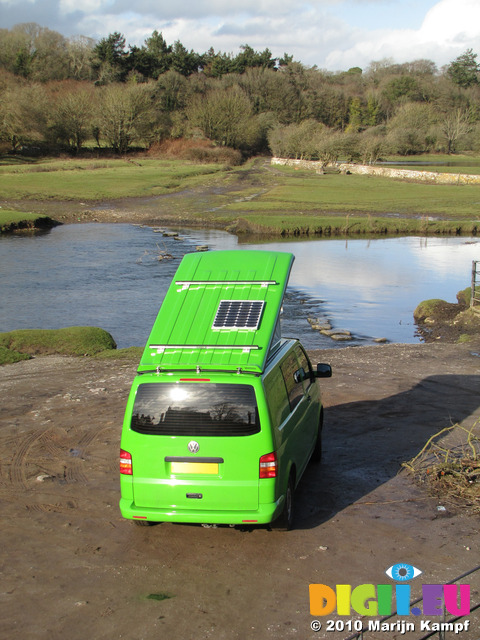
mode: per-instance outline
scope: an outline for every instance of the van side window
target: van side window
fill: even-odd
[[[304,395],[304,391],[301,373],[299,369],[299,364],[293,350],[281,364],[281,369],[288,395],[291,411],[293,411]]]
[[[313,381],[313,374],[311,364],[306,354],[302,348],[296,345],[295,351],[299,364],[300,370],[304,372],[303,379],[305,384],[305,388],[308,388]]]
[[[283,377],[280,369],[276,367],[266,378],[264,382],[265,393],[271,417],[272,423],[275,428],[279,427],[288,416],[290,412],[290,406]]]

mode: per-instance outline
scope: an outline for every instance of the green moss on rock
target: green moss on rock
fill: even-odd
[[[112,336],[106,331],[97,327],[70,327],[56,330],[33,329],[17,330],[0,334],[0,365],[37,355],[51,355],[55,354],[73,356],[91,356],[106,350],[116,349],[116,344]],[[11,359],[21,355],[24,357],[15,360]]]
[[[458,292],[456,296],[458,303],[462,306],[466,308],[470,306],[471,298],[471,287],[467,287],[467,288],[463,290]]]
[[[414,311],[414,320],[421,322],[428,318],[437,319],[442,318],[443,320],[446,316],[453,317],[459,310],[458,304],[450,303],[440,299],[432,299],[421,302]]]

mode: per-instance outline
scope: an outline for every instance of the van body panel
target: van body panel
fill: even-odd
[[[199,504],[197,509],[182,510],[174,508],[165,510],[146,508],[139,508],[127,498],[122,497],[119,504],[121,513],[124,518],[144,520],[151,522],[166,522],[183,523],[240,525],[251,524],[267,524],[273,522],[280,514],[283,508],[284,499],[282,495],[277,502],[259,503],[258,509],[251,511],[243,511],[229,510],[227,504],[220,510],[202,510]]]
[[[268,416],[259,420],[260,414],[265,413],[262,386],[259,377],[217,373],[214,384],[201,375],[191,374],[186,382],[178,375],[148,374],[135,377],[125,415],[121,447],[131,453],[133,469],[131,499],[137,508],[159,510],[163,512],[198,510],[205,512],[220,510],[228,504],[229,511],[257,511],[259,504],[259,456],[274,450]],[[188,401],[194,403],[196,410],[193,414],[194,424],[187,434],[174,435],[175,430],[185,430],[185,423],[192,419],[184,398],[189,393],[194,396]],[[227,405],[227,399],[238,396],[240,404],[249,400],[255,403],[255,407]],[[240,423],[241,416],[237,415],[242,409],[250,422]],[[169,422],[168,412],[179,411],[179,416]],[[207,410],[211,411],[213,427],[204,417]],[[220,420],[231,412],[234,421]],[[175,404],[165,409],[165,400]],[[168,393],[174,393],[176,400],[169,398]],[[189,450],[195,442],[196,453]],[[258,395],[260,399],[260,408],[256,407]],[[209,435],[202,435],[202,429],[206,429]],[[240,429],[246,435],[235,435]],[[211,435],[217,429],[221,435]],[[231,428],[235,429],[234,435],[230,435]],[[146,424],[151,432],[146,434]]]
[[[264,390],[268,403],[268,409],[275,439],[276,448],[279,453],[279,459],[288,461],[288,468],[281,464],[279,469],[281,486],[286,486],[291,466],[295,467],[295,478],[298,483],[307,465],[313,451],[317,437],[321,410],[321,400],[319,387],[315,381],[309,360],[297,340],[285,340],[282,350],[270,365],[265,374]],[[306,379],[295,381],[294,376],[304,366],[308,367]]]
[[[192,465],[196,465],[193,473],[171,470],[174,463],[165,461],[165,451],[171,457],[185,458],[188,453],[188,444],[193,439],[189,437],[175,438],[168,438],[164,436],[141,436],[142,440],[155,438],[154,442],[149,441],[139,446],[134,440],[130,441],[135,454],[133,458],[133,493],[135,504],[141,507],[164,509],[177,508],[197,508],[189,494],[201,494],[202,509],[219,509],[228,501],[230,510],[254,510],[258,508],[259,495],[258,461],[256,454],[258,447],[255,437],[239,438],[225,438],[220,442],[215,438],[196,438],[202,454],[210,458],[221,452],[222,463],[218,463],[218,472],[214,474],[198,471],[200,465],[213,463],[197,463],[194,456],[190,457]]]

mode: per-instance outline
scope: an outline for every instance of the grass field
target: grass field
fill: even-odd
[[[381,177],[333,174],[318,175],[307,171],[302,172],[283,167],[278,169],[283,178],[273,187],[260,197],[252,199],[248,204],[248,211],[261,213],[281,211],[287,213],[308,214],[314,212],[357,212],[377,214],[385,213],[390,214],[426,216],[445,216],[455,218],[474,217],[480,215],[480,187],[475,185],[439,185],[424,183],[406,182]],[[227,206],[227,211],[246,211],[245,202],[234,202]]]
[[[182,219],[182,223],[192,222],[243,232],[285,234],[411,234],[415,233],[476,234],[480,229],[480,185],[442,185],[403,181],[380,177],[328,173],[324,175],[279,166],[271,167],[266,159],[256,159],[234,169],[215,164],[198,164],[175,160],[163,160],[138,156],[130,158],[98,160],[78,159],[46,159],[31,161],[0,161],[0,191],[12,210],[15,201],[22,201],[22,209],[28,201],[103,202],[115,199],[154,198],[158,196],[175,195],[164,209]],[[473,173],[480,170],[477,158],[454,158],[463,165],[461,171]],[[0,228],[9,222],[9,214],[14,219],[27,217],[26,213],[0,210]],[[429,163],[454,159],[430,156],[418,158],[430,169]],[[155,205],[160,212],[163,203],[161,197]]]
[[[163,195],[179,189],[187,188],[204,182],[208,177],[225,170],[222,165],[212,164],[203,165],[172,160],[168,161],[146,158],[91,161],[89,160],[45,160],[12,165],[0,164],[0,190],[4,198],[9,199],[101,200],[106,199]]]

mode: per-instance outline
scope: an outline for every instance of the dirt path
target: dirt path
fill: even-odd
[[[424,583],[443,583],[479,564],[478,518],[428,496],[405,472],[399,473],[400,463],[416,454],[429,437],[453,421],[470,427],[480,415],[480,345],[422,344],[350,348],[313,353],[313,361],[331,361],[335,377],[322,383],[326,413],[323,465],[309,468],[297,492],[297,526],[293,532],[281,533],[261,528],[248,530],[164,524],[145,529],[120,518],[117,463],[121,425],[126,396],[137,363],[46,357],[0,368],[2,407],[0,426],[0,497],[2,505],[1,548],[0,639],[81,640],[235,639],[346,638],[349,632],[311,632],[308,593],[308,583],[341,584],[386,583],[385,569],[398,562],[410,563],[424,571]],[[479,616],[471,615],[472,630],[455,636],[465,640],[478,640]],[[393,640],[401,633],[379,634],[366,637]],[[480,602],[478,577],[471,602]],[[411,583],[414,596],[421,583]],[[406,637],[421,638],[420,632]]]

